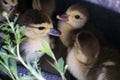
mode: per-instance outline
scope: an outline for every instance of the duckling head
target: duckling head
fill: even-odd
[[[87,64],[93,64],[96,60],[99,54],[99,43],[95,36],[91,33],[87,31],[83,32],[81,32],[77,34],[76,39],[74,44],[74,48],[76,52],[75,55],[77,60],[82,63]]]
[[[82,28],[83,26],[86,22],[88,18],[88,13],[85,7],[84,7],[79,4],[74,4],[68,8],[65,13],[66,14],[58,15],[57,14],[57,19],[58,19],[67,23],[71,25],[75,28]]]
[[[18,22],[20,25],[25,25],[25,35],[30,38],[38,38],[48,36],[48,35],[59,36],[59,31],[57,31],[57,30],[53,28],[53,24],[51,19],[47,15],[43,13],[38,10],[29,10],[23,14],[20,18]]]
[[[1,9],[7,12],[8,12],[13,9],[15,8],[18,3],[18,1],[16,0],[0,0]]]
[[[0,0],[0,15],[1,13],[0,17],[0,21],[3,21],[4,19],[2,16],[2,12],[4,12],[4,11],[8,13],[10,13],[11,10],[12,12],[9,17],[14,17],[12,16],[16,14],[12,14],[16,9],[18,4],[18,0]]]

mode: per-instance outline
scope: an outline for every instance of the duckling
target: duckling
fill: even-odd
[[[87,77],[87,80],[119,80],[120,72],[120,51],[117,49],[109,47],[105,48],[102,48],[100,52],[100,56],[99,54],[98,58],[96,62],[90,70]]]
[[[96,26],[93,22],[92,24],[89,18],[89,13],[86,7],[83,5],[79,3],[75,3],[77,4],[74,4],[69,7],[68,8],[65,13],[66,14],[58,15],[55,17],[59,20],[58,23],[58,28],[61,32],[62,33],[59,38],[60,38],[60,39],[64,45],[68,47],[69,46],[73,45],[73,40],[72,40],[76,34],[77,33],[81,31],[82,30],[86,30],[92,32],[99,40],[100,44],[104,46],[104,45],[108,45],[107,41],[103,33],[97,29],[97,24]],[[72,36],[70,35],[75,34]]]
[[[2,14],[4,11],[8,13],[10,13],[10,11],[12,11],[11,15],[8,17],[12,18],[14,14],[13,14],[15,10],[17,5],[18,5],[18,0],[0,0],[0,21],[3,22],[5,20],[3,16],[2,15]]]
[[[96,61],[99,54],[99,50],[100,48],[98,39],[90,32],[86,31],[82,31],[78,33],[77,33],[74,43],[73,47],[69,47],[71,48],[68,50],[67,58],[66,60],[68,67],[68,69],[73,76],[78,80],[87,80],[87,75],[89,71],[92,66]]]
[[[32,5],[33,9],[37,9],[46,13],[50,16],[52,16],[54,11],[55,11],[55,2],[56,4],[55,0],[33,0],[33,1]]]
[[[73,5],[69,7],[65,13],[66,14],[58,15],[57,14],[57,19],[59,19],[58,24],[58,28],[61,32],[63,34],[60,35],[60,39],[65,46],[69,46],[72,41],[69,40],[71,40],[70,35],[71,31],[75,30],[76,29],[80,29],[84,26],[87,21],[88,17],[88,13],[86,9],[87,8],[85,8],[79,4],[73,4]]]
[[[68,8],[65,13],[66,14],[58,15],[55,17],[60,20],[62,20],[58,23],[61,24],[59,23],[63,22],[67,23],[71,25],[75,28],[82,28],[85,23],[87,22],[88,16],[88,12],[86,8],[82,6],[80,5],[82,4],[74,4],[69,7]]]
[[[20,48],[21,50],[21,54],[24,60],[27,61],[31,62],[33,60],[37,58],[40,58],[43,54],[43,53],[39,51],[39,50],[43,48],[43,47],[40,41],[43,40],[48,41],[46,42],[50,43],[50,40],[49,35],[59,36],[59,32],[53,28],[53,26],[52,22],[50,18],[47,14],[44,13],[39,11],[40,10],[36,10],[32,9],[34,10],[29,10],[24,13],[20,18],[18,21],[18,24],[23,25],[25,25],[25,34],[26,38],[22,43],[20,47],[22,48]]]

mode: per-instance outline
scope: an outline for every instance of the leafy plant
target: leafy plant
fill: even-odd
[[[5,22],[0,25],[0,29],[1,29],[7,33],[3,36],[3,38],[5,41],[5,45],[1,47],[3,48],[0,49],[0,71],[4,72],[6,74],[13,80],[36,80],[34,79],[42,80],[46,80],[42,77],[41,72],[42,71],[39,71],[38,67],[35,67],[33,66],[38,64],[35,64],[37,60],[36,59],[35,63],[33,63],[34,65],[29,64],[31,63],[25,63],[21,56],[20,57],[20,52],[19,47],[20,49],[20,44],[24,39],[24,29],[23,25],[22,27],[17,24],[16,23],[18,17],[17,15],[13,21],[10,21],[8,17],[9,17],[9,13],[8,15],[5,11],[3,14],[3,16],[6,18],[6,22]],[[16,74],[18,73],[17,70],[17,64],[18,60],[26,69],[28,69],[32,75],[28,75],[24,77],[25,76],[21,77],[20,77]],[[12,37],[14,39],[11,39],[11,36],[10,34],[14,35]]]
[[[39,59],[35,59],[34,63],[32,63],[32,64],[28,62],[26,64],[20,55],[20,49],[19,51],[20,45],[20,44],[24,39],[24,26],[19,26],[16,22],[18,18],[18,17],[17,15],[13,21],[10,21],[9,18],[9,13],[8,15],[5,11],[3,14],[3,15],[6,19],[6,22],[0,24],[0,29],[1,29],[7,33],[3,36],[3,38],[5,42],[5,46],[4,44],[0,50],[0,71],[4,72],[7,75],[13,80],[34,80],[36,79],[41,80],[45,80],[42,75],[40,70],[38,66],[38,63]],[[55,56],[52,51],[49,45],[46,41],[42,40],[41,42],[44,48],[41,50],[39,50],[45,53],[52,58],[53,58],[53,59],[55,63],[53,65],[52,63],[48,61],[49,64],[59,72],[62,78],[62,80],[66,80],[65,76],[64,75],[66,71],[67,67],[67,64],[64,68],[64,61],[61,57],[59,60],[56,60]],[[17,70],[17,66],[18,68],[17,64],[18,60],[32,75],[28,75],[20,77],[16,74],[18,73]],[[12,38],[11,40],[11,35],[9,34],[13,34]]]
[[[43,46],[44,47],[41,51],[45,53],[49,56],[54,60],[54,64],[48,61],[49,64],[55,69],[59,72],[62,78],[62,80],[66,80],[65,76],[64,76],[68,66],[66,64],[64,68],[64,62],[63,58],[61,58],[57,60],[56,60],[55,56],[50,47],[48,43],[44,40],[41,41],[41,42]]]

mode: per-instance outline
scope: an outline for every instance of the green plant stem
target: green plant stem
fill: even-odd
[[[17,35],[15,31],[14,27],[11,23],[8,18],[6,18],[8,23],[12,30],[15,37],[16,44],[17,46],[16,45],[17,49],[17,53],[18,59],[24,66],[25,67],[35,76],[38,80],[43,80],[41,75],[38,75],[38,73],[34,71],[32,71],[29,67],[28,65],[27,67],[27,65],[21,57],[20,54],[19,50],[20,52],[19,48],[19,44],[20,44],[18,41]]]
[[[65,78],[63,73],[62,72],[58,70],[59,74],[60,73],[62,80],[66,80],[66,78]],[[58,63],[55,57],[53,57],[53,58],[55,62],[55,64],[57,67],[58,69]]]
[[[66,80],[67,79],[63,76],[65,75],[61,73],[60,76],[61,74],[62,80]]]
[[[10,70],[4,63],[0,62],[7,70],[10,75],[10,77],[14,80],[16,80],[12,74]]]
[[[25,67],[35,76],[38,80],[43,80],[41,75],[37,75],[39,74],[37,73],[36,72],[31,70],[23,60],[20,55],[20,54],[19,50],[20,52],[19,48],[19,44],[17,44],[17,55],[19,60],[24,66]]]

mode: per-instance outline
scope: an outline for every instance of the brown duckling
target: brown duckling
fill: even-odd
[[[72,48],[70,47],[68,51],[67,58],[66,63],[67,61],[68,69],[74,77],[78,80],[87,80],[87,75],[90,69],[96,61],[98,57],[99,53],[100,45],[99,47],[99,42],[95,36],[90,32],[86,31],[82,31],[84,32],[77,33],[74,44]]]
[[[102,48],[100,52],[100,54],[96,62],[90,70],[87,77],[87,80],[119,80],[120,72],[120,51],[117,49],[109,47],[105,48]]]
[[[53,16],[52,15],[55,9],[55,2],[56,4],[55,0],[33,0],[32,5],[33,9],[37,9],[48,14],[49,16]]]
[[[43,53],[39,51],[39,50],[43,48],[43,47],[40,41],[43,40],[47,41],[49,44],[50,42],[49,34],[50,35],[58,36],[59,34],[59,32],[54,29],[53,26],[52,22],[49,16],[44,13],[43,13],[38,10],[29,10],[25,12],[20,18],[18,22],[20,25],[24,25],[25,27],[25,36],[26,38],[21,45],[21,54],[24,60],[27,61],[31,61],[36,58],[40,58],[43,54]]]

